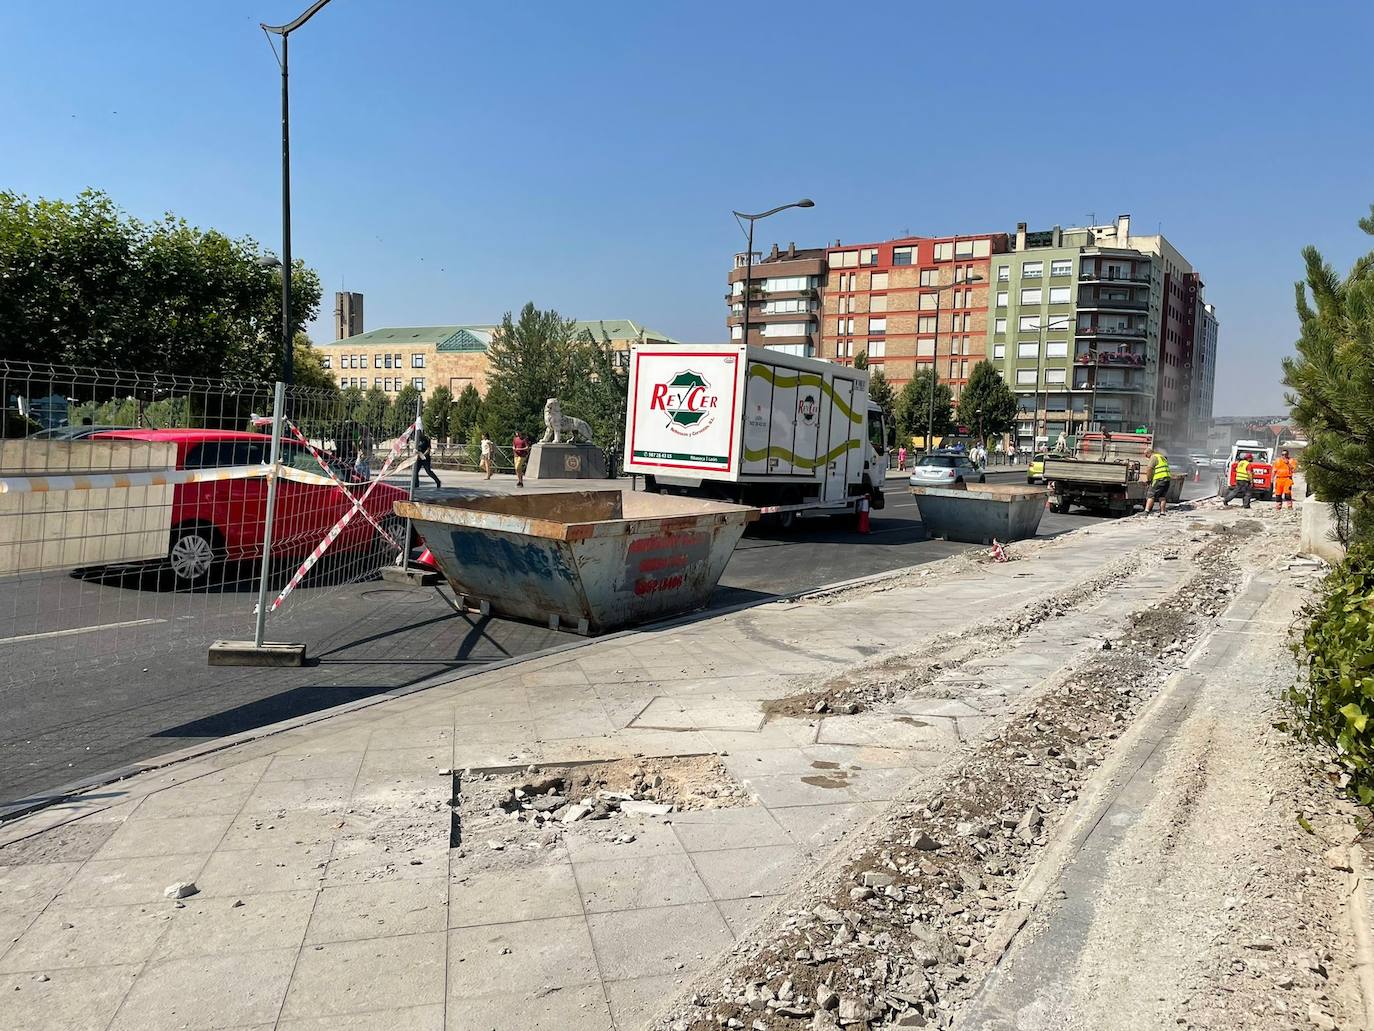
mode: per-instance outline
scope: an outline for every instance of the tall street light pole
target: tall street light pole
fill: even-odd
[[[814,202],[807,197],[795,202],[782,205],[758,214],[748,214],[736,211],[732,212],[736,220],[748,220],[746,263],[746,276],[744,288],[742,339],[744,345],[748,347],[749,315],[749,308],[752,278],[753,235],[754,222],[791,208],[814,208]]]
[[[291,274],[292,266],[291,243],[289,128],[288,51],[290,33],[302,26],[331,0],[316,0],[307,10],[294,20],[284,25],[272,26],[260,22],[260,27],[266,34],[281,36],[281,51],[279,61],[281,72],[282,189],[282,376],[284,384],[291,385],[294,377],[293,344],[291,329]]]

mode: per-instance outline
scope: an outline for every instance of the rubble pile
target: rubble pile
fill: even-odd
[[[1014,636],[1025,634],[1046,620],[1057,618],[1092,601],[1103,590],[1120,584],[1142,568],[1146,557],[1134,552],[1105,566],[1093,576],[1077,582],[1059,592],[1030,602],[1015,612],[922,642],[919,652],[889,657],[856,671],[831,677],[815,687],[765,703],[765,712],[770,718],[780,716],[806,717],[818,714],[854,714],[904,693],[925,688],[942,673],[958,670],[970,659],[1014,643]]]
[[[466,838],[499,843],[539,830],[542,844],[554,844],[563,830],[585,821],[594,823],[622,816],[663,817],[678,811],[743,805],[748,801],[748,791],[734,780],[716,755],[668,758],[628,758],[564,766],[528,767],[519,772],[465,773],[460,779],[461,819]]]
[[[1012,716],[1002,731],[968,752],[932,795],[895,804],[846,861],[812,881],[806,906],[781,911],[732,959],[718,989],[697,994],[689,1008],[669,1014],[657,1027],[678,1031],[734,1028],[756,1031],[948,1027],[1029,914],[1015,896],[1057,822],[1077,799],[1083,784],[1142,704],[1153,697],[1233,590],[1236,571],[1225,546],[1197,548],[1200,571],[1169,601],[1141,611],[1110,635],[1102,648]],[[1057,597],[1027,608],[1020,621],[1028,626],[1065,610],[1070,599]]]

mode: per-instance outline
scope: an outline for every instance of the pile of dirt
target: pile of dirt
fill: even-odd
[[[519,772],[468,773],[461,777],[458,798],[463,841],[485,843],[488,849],[501,851],[508,845],[555,844],[563,833],[591,822],[614,821],[623,816],[664,817],[678,811],[739,806],[748,803],[748,791],[732,777],[716,755],[664,758],[627,758],[559,766],[530,766]]]
[[[1057,822],[1077,799],[1083,784],[1142,705],[1155,694],[1235,588],[1234,548],[1203,545],[1196,554],[1200,569],[1175,596],[1128,619],[1114,639],[1011,717],[1002,731],[968,752],[934,793],[896,805],[844,861],[805,888],[806,906],[777,915],[714,990],[698,993],[689,1009],[668,1015],[659,1026],[676,1029],[785,1028],[948,1027],[1027,917],[1013,898]],[[1029,626],[1070,604],[1060,597],[1031,607],[1021,620]]]

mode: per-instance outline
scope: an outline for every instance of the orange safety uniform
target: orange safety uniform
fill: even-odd
[[[1290,458],[1280,457],[1273,462],[1274,486],[1273,490],[1275,497],[1291,497],[1293,485],[1293,478],[1296,468],[1296,463]]]

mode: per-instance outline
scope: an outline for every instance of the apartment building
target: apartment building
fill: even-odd
[[[985,356],[990,264],[993,256],[1007,251],[1009,238],[1006,233],[947,237],[907,237],[870,244],[834,245],[826,250],[827,277],[822,299],[821,356],[847,364],[863,351],[871,368],[882,370],[896,387],[913,378],[918,370],[934,365],[941,382],[948,382],[957,397],[973,366]]]
[[[752,346],[766,346],[791,354],[815,358],[820,353],[821,337],[819,322],[820,292],[824,284],[826,248],[799,249],[791,242],[784,251],[775,243],[769,253],[737,254],[728,277],[727,303],[729,307],[727,323],[732,341],[744,340],[746,278],[751,286],[748,307],[748,343]]]
[[[1203,283],[1195,270],[1163,236],[1132,236],[1128,214],[1108,225],[1030,232],[1020,223],[1008,260],[994,263],[997,286],[992,298],[989,352],[1020,399],[1019,444],[1029,448],[1094,428],[1128,432],[1144,427],[1170,442],[1182,443],[1195,435],[1194,409],[1211,408],[1211,381],[1195,374]]]
[[[1219,323],[1214,305],[1199,300],[1196,318],[1197,332],[1193,355],[1189,412],[1190,427],[1188,437],[1189,441],[1198,441],[1204,438],[1212,425]]]
[[[377,330],[313,346],[320,355],[325,368],[335,375],[341,389],[374,387],[393,394],[410,385],[424,393],[439,386],[447,387],[455,396],[470,384],[485,395],[489,364],[488,350],[500,326],[493,324],[399,327]],[[577,320],[574,331],[590,333],[595,340],[607,344],[614,355],[623,355],[627,366],[629,346],[636,343],[678,343],[673,338],[628,319]]]

